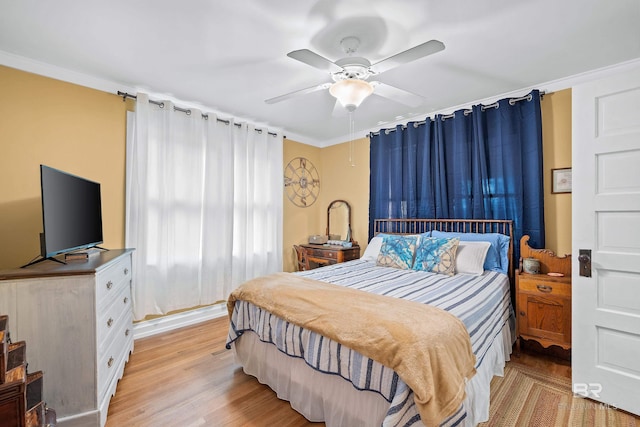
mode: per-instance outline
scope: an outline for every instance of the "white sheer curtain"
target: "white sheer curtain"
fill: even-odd
[[[167,100],[160,106],[149,102],[148,94],[138,93],[135,113],[129,123],[127,143],[126,246],[135,248],[133,272],[133,302],[135,320],[151,314],[159,314],[225,300],[232,289],[247,279],[282,270],[282,136],[269,134],[267,130],[257,131],[252,125],[221,122],[211,113],[206,120],[199,111],[192,108],[190,114],[174,110],[173,104]]]

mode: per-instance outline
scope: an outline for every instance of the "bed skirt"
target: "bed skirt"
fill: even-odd
[[[231,344],[237,361],[242,365],[244,372],[257,378],[259,382],[267,385],[274,390],[279,398],[290,402],[291,406],[311,422],[325,422],[327,427],[338,427],[345,426],[358,427],[383,426],[390,403],[376,392],[358,390],[349,382],[337,375],[324,374],[309,367],[303,359],[290,356],[278,350],[275,345],[262,342],[254,332],[248,331]],[[466,397],[463,405],[467,415],[464,420],[464,426],[474,426],[489,419],[490,383],[494,375],[503,376],[505,363],[509,360],[512,349],[513,339],[510,322],[506,322],[501,331],[494,339],[475,375],[466,385]]]

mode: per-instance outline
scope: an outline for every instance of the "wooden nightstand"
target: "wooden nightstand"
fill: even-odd
[[[537,258],[540,262],[540,274],[528,274],[523,272],[521,268],[516,271],[516,287],[517,353],[519,353],[521,339],[534,340],[544,347],[555,345],[567,350],[571,348],[571,256],[557,257],[552,251],[544,249],[533,249],[528,246],[529,236],[524,235],[521,240],[521,259],[528,258]],[[549,272],[562,274],[562,277],[548,276]]]

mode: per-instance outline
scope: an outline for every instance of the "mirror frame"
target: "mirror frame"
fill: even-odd
[[[330,235],[330,213],[333,205],[339,203],[343,203],[347,208],[347,224],[348,228],[349,242],[354,242],[352,233],[351,222],[351,208],[348,202],[344,200],[339,199],[331,202],[328,207],[327,212],[327,223],[326,234],[328,238]]]

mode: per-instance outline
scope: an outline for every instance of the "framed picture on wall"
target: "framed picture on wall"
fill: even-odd
[[[552,194],[561,193],[571,193],[572,189],[572,168],[559,168],[557,169],[552,169],[552,188],[551,190]]]

